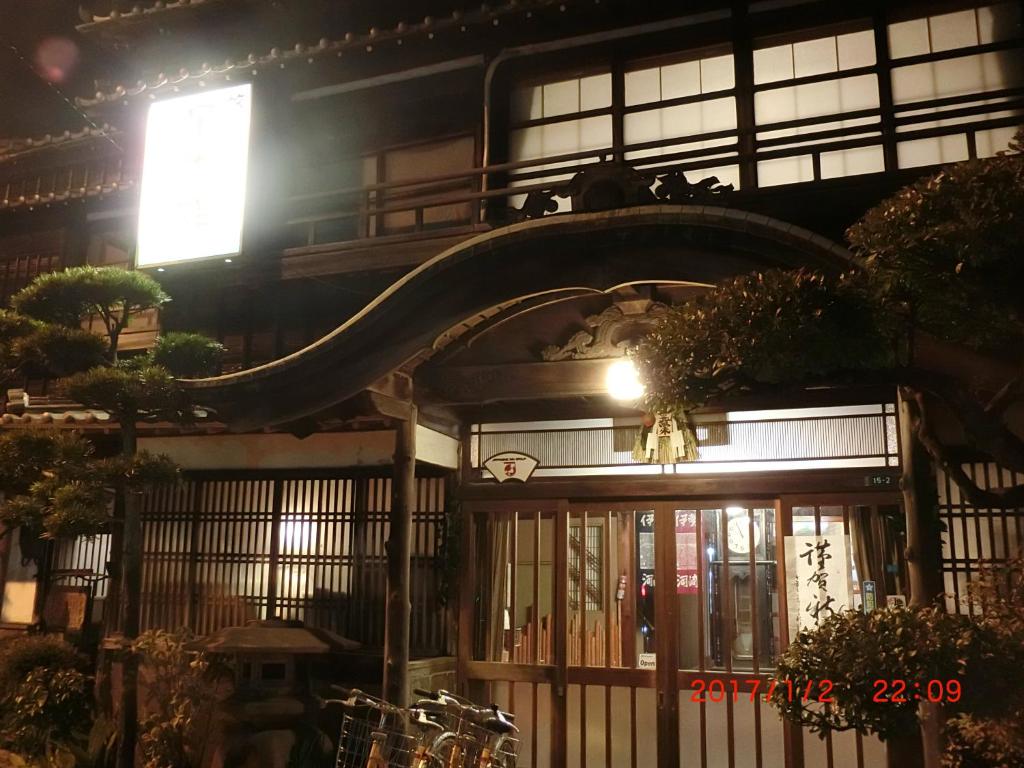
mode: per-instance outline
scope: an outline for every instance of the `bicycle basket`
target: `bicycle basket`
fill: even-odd
[[[372,712],[366,713],[348,713],[343,716],[335,764],[336,768],[366,768],[376,741],[377,746],[374,754],[377,761],[377,768],[389,767],[406,768],[409,764],[411,755],[415,747],[415,739],[405,734],[400,723],[394,718],[373,716],[380,713]]]

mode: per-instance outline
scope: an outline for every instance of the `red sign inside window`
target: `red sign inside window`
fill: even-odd
[[[696,510],[676,510],[675,515],[676,541],[676,574],[677,594],[698,594],[698,571],[696,521]]]

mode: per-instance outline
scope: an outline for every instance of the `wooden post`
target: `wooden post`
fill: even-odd
[[[7,529],[0,525],[0,598],[2,598],[5,586],[5,582],[7,577],[11,542],[13,538],[17,533],[17,529]],[[4,499],[4,494],[0,491],[0,504]]]
[[[416,499],[415,453],[416,406],[410,405],[408,419],[396,420],[394,466],[390,519],[390,535],[386,546],[388,559],[388,579],[385,629],[383,690],[385,699],[393,704],[404,706],[409,703],[409,672],[411,604],[410,597],[410,564],[412,533],[412,514]]]
[[[676,533],[674,511],[669,503],[654,504],[655,558],[655,614],[659,619],[655,634],[657,703],[657,761],[659,766],[680,766],[678,672],[678,636],[679,632],[678,601],[676,590]]]
[[[278,569],[280,558],[280,537],[284,480],[278,479],[273,481],[271,532],[267,589],[267,619],[278,618],[278,609],[277,604],[279,588],[278,579]]]
[[[739,128],[738,138],[739,158],[740,186],[746,190],[757,186],[757,166],[755,158],[756,146],[754,103],[753,43],[748,15],[748,2],[732,2],[733,38],[733,51],[735,64],[736,106],[737,124]]]
[[[942,594],[940,545],[935,517],[936,491],[930,469],[931,464],[924,450],[914,436],[910,407],[901,392],[898,399],[900,450],[902,470],[901,487],[906,520],[906,557],[910,590],[909,604],[913,606],[924,606],[932,603]]]
[[[779,601],[780,630],[782,649],[787,648],[791,642],[787,590],[787,585],[790,574],[786,573],[785,540],[793,535],[792,504],[780,498],[776,503],[776,552],[777,572],[780,576]],[[788,720],[783,720],[783,735],[785,762],[785,768],[804,768],[803,731],[801,726]]]
[[[906,522],[906,557],[910,590],[910,605],[916,607],[932,604],[941,593],[940,552],[935,520],[936,492],[930,470],[930,463],[922,447],[915,438],[910,407],[904,394],[901,390],[898,394],[898,415],[900,452],[902,469],[901,486]],[[907,744],[898,743],[903,739],[893,740],[889,746],[889,764],[901,768],[923,765],[927,768],[937,768],[941,763],[941,707],[923,701],[919,706],[921,733],[907,736]]]
[[[553,626],[553,661],[555,666],[553,684],[551,688],[551,765],[560,767],[567,765],[569,720],[568,713],[568,673],[570,645],[568,620],[569,608],[568,594],[569,572],[569,519],[570,513],[568,500],[559,500],[557,513],[555,517],[554,564],[554,576],[555,592]]]
[[[142,553],[142,527],[139,495],[124,484],[118,490],[123,499],[123,539],[121,592],[122,630],[125,642],[125,651],[122,655],[122,687],[119,726],[120,739],[117,762],[118,768],[130,768],[134,767],[137,732],[137,685],[138,667],[137,660],[128,646],[139,635],[141,611]],[[135,455],[137,442],[135,422],[126,420],[121,425],[122,455],[129,459]]]

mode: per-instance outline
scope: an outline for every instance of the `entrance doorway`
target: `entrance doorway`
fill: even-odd
[[[879,509],[877,495],[862,504],[849,498],[833,504],[807,499],[475,502],[470,507],[460,613],[459,675],[471,696],[491,699],[515,712],[522,732],[520,766],[736,768],[862,767],[885,760],[881,745],[850,735],[824,742],[782,723],[764,699],[776,657],[788,640],[784,540],[811,525],[819,534],[836,533],[846,537]]]

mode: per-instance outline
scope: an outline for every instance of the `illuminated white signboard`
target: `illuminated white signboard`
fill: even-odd
[[[148,112],[140,203],[137,266],[147,267],[236,254],[240,251],[246,184],[251,108],[251,85],[246,84],[153,103]]]

